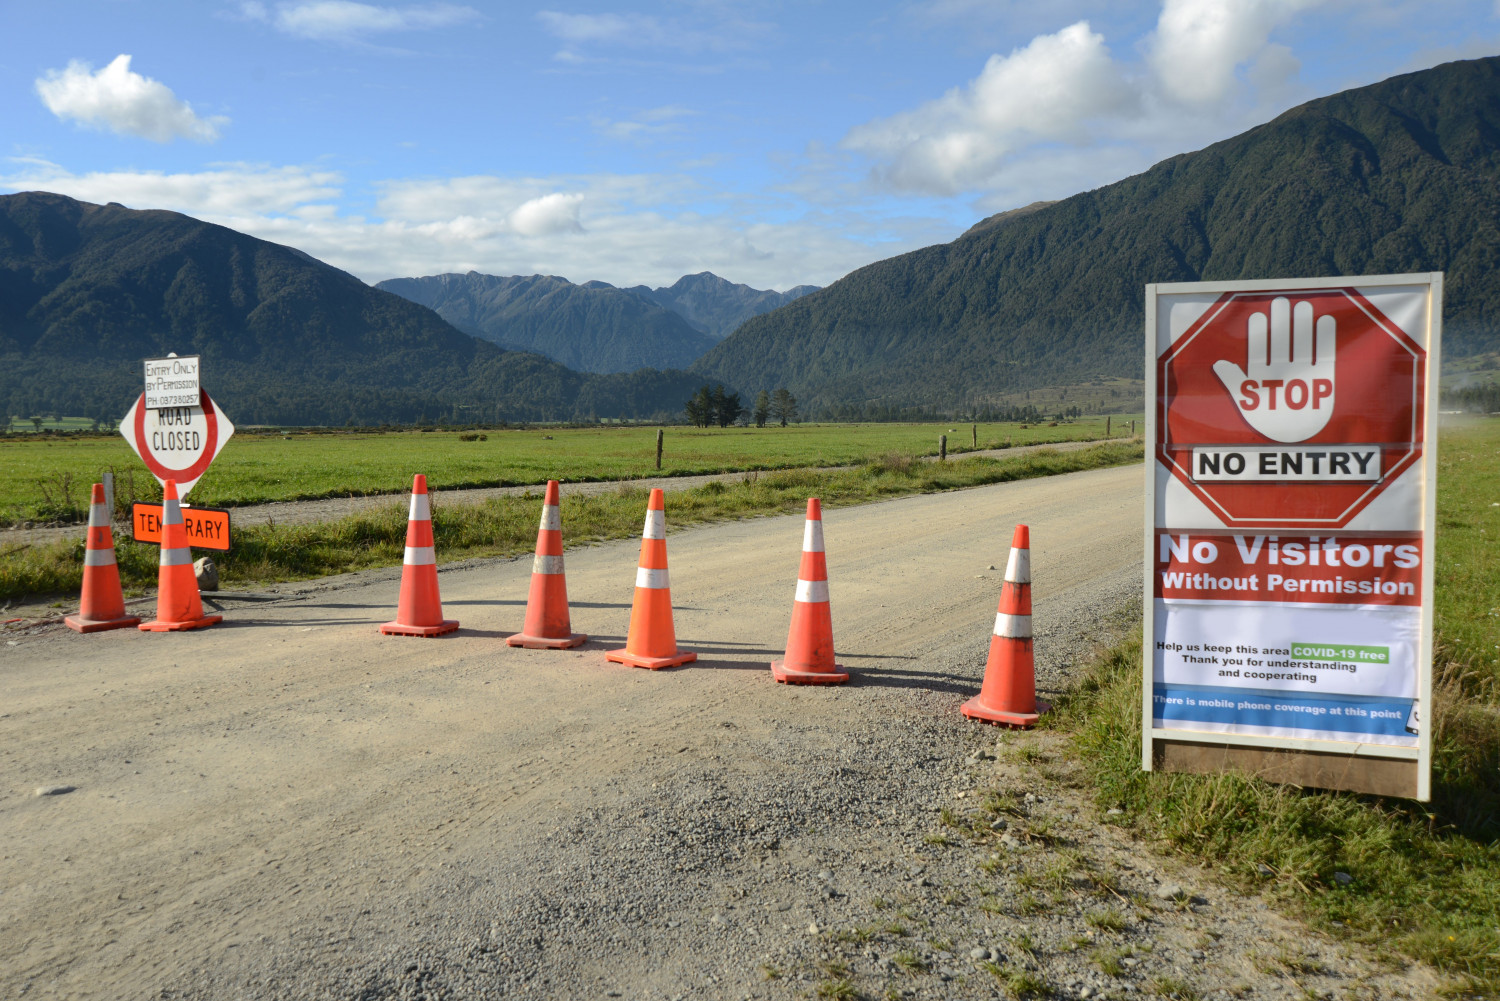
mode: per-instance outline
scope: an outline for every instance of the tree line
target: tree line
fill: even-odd
[[[772,420],[783,427],[800,419],[795,396],[783,387],[771,392],[760,390],[751,409],[747,411],[737,392],[729,392],[722,383],[711,387],[707,384],[702,385],[684,405],[684,411],[690,424],[700,427],[727,427],[747,419],[754,421],[756,427],[764,428]]]

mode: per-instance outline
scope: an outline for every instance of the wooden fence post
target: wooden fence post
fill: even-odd
[[[1111,437],[1112,418],[1107,416],[1106,419],[1106,425],[1105,434],[1106,438]]]
[[[973,439],[973,448],[977,450],[977,424],[973,424],[971,427]]]
[[[945,461],[947,453],[947,438],[946,434],[940,435],[940,461]]]
[[[658,429],[656,437],[656,469],[660,470],[662,467],[663,441],[664,433],[663,429]]]

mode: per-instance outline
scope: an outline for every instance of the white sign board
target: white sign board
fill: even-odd
[[[1430,704],[1435,460],[1442,275],[1419,275],[1151,285],[1146,289],[1147,437],[1155,452],[1147,483],[1144,623],[1143,766],[1152,769],[1154,740],[1397,758],[1416,762],[1418,799],[1429,798],[1430,730],[1422,725],[1422,706]]]
[[[172,357],[144,360],[144,407],[150,410],[196,406],[201,388],[201,369],[199,356]]]
[[[234,426],[204,391],[200,393],[200,403],[190,406],[151,410],[146,407],[144,393],[131,407],[120,423],[121,433],[152,474],[163,484],[169,479],[176,480],[179,498],[185,498],[233,433]]]

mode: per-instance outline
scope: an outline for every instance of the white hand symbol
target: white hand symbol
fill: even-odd
[[[1248,320],[1248,373],[1229,360],[1215,361],[1213,370],[1233,397],[1243,417],[1258,433],[1279,442],[1300,442],[1312,437],[1324,428],[1333,414],[1335,393],[1336,319],[1328,314],[1317,319],[1314,339],[1314,309],[1310,300],[1299,301],[1293,309],[1286,297],[1277,297],[1270,305],[1269,333],[1266,313],[1254,312]]]

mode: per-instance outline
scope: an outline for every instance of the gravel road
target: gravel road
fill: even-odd
[[[463,623],[457,635],[429,640],[378,636],[374,626],[393,614],[399,570],[374,571],[289,587],[256,603],[223,596],[224,624],[189,634],[74,634],[56,625],[7,634],[0,661],[0,998],[592,998],[997,997],[1033,978],[1059,997],[1238,996],[1430,997],[1437,981],[1425,968],[1396,969],[1303,929],[1128,840],[1073,783],[1064,747],[1045,735],[1016,736],[963,720],[956,707],[978,688],[1013,523],[1030,523],[1040,688],[1060,689],[1096,644],[1112,639],[1138,615],[1141,469],[1129,466],[825,512],[836,646],[855,679],[831,690],[776,686],[766,664],[782,651],[799,560],[802,519],[776,516],[673,532],[668,499],[668,537],[679,644],[701,654],[697,664],[655,673],[605,663],[627,624],[637,545],[631,540],[571,550],[566,559],[574,628],[592,635],[586,647],[566,652],[512,650],[500,640],[521,625],[531,560],[471,560],[439,574],[446,613]]]

